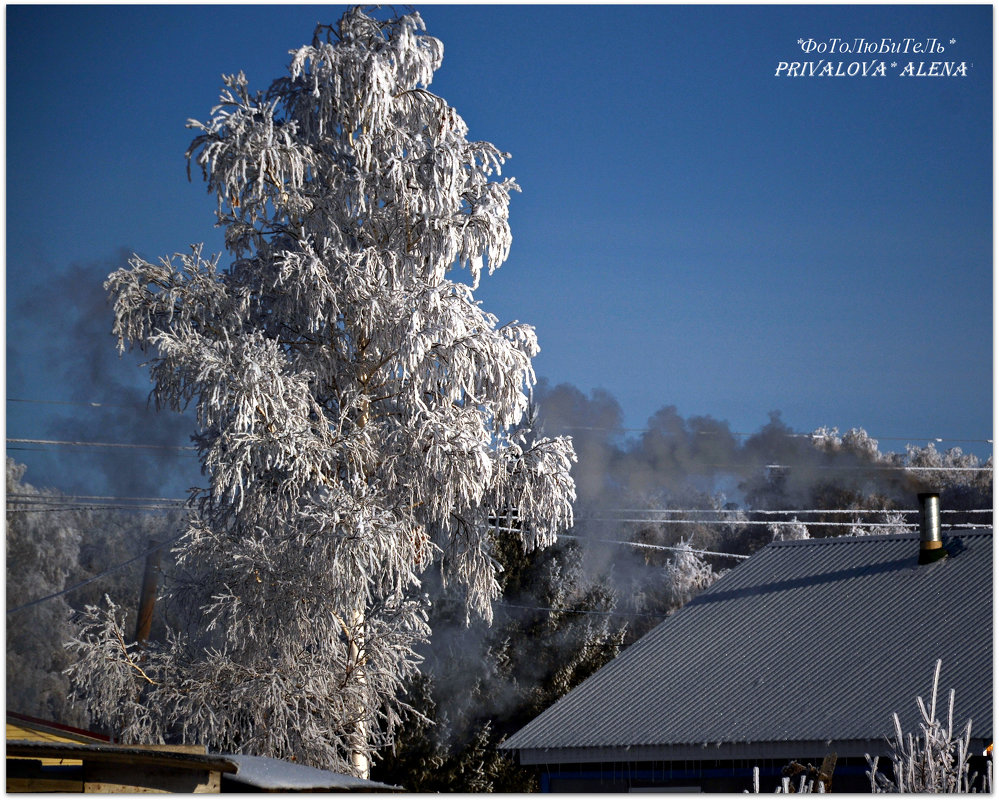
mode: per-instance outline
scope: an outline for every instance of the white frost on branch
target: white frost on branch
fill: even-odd
[[[295,758],[315,766],[362,773],[373,749],[389,742],[404,705],[397,698],[404,681],[417,670],[416,643],[429,636],[419,578],[433,563],[465,590],[469,610],[488,618],[499,589],[490,521],[515,509],[525,549],[548,546],[573,521],[572,445],[566,437],[528,441],[516,430],[528,407],[538,343],[530,325],[502,324],[472,297],[483,269],[496,270],[509,253],[508,202],[516,183],[498,177],[506,155],[486,142],[469,142],[460,116],[426,88],[442,58],[442,43],[424,34],[418,13],[383,22],[353,8],[335,26],[318,28],[312,43],[293,52],[288,75],[262,93],[251,93],[242,73],[230,77],[209,121],[189,123],[199,132],[187,153],[217,197],[218,221],[234,259],[224,270],[198,247],[154,265],[138,257],[108,278],[120,347],[148,350],[155,397],[161,406],[197,408],[196,444],[209,485],[193,497],[191,525],[177,552],[184,579],[171,589],[173,598],[195,611],[190,628],[136,656],[109,614],[94,611],[88,630],[75,642],[81,660],[73,675],[96,716],[139,742],[180,735],[220,749]],[[451,274],[468,269],[468,284]]]

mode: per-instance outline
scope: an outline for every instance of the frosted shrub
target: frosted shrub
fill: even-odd
[[[670,605],[675,608],[685,605],[695,594],[711,585],[720,576],[691,546],[689,542],[681,540],[665,568],[666,584],[669,590]]]
[[[856,516],[847,536],[864,536],[878,534],[888,535],[905,533],[911,531],[912,527],[906,520],[903,512],[884,510],[878,513],[876,521],[870,522],[863,521]]]
[[[810,536],[806,525],[798,520],[796,516],[789,521],[785,522],[776,522],[768,524],[768,528],[771,534],[773,541],[798,540],[810,539]]]
[[[894,781],[878,770],[879,758],[866,755],[869,766],[867,773],[872,793],[968,793],[980,789],[991,793],[991,760],[987,764],[987,774],[980,778],[970,772],[969,757],[972,721],[968,720],[961,732],[955,731],[953,722],[955,691],[950,690],[946,724],[937,717],[937,700],[939,679],[942,663],[939,659],[935,667],[929,708],[919,696],[917,702],[921,718],[919,734],[903,733],[898,714],[893,712],[894,738],[890,743]],[[786,775],[774,792],[822,792],[821,782],[817,785],[802,775],[797,785]],[[758,767],[753,769],[753,792],[760,792]]]
[[[960,732],[955,732],[953,718],[955,691],[950,690],[946,724],[937,717],[937,698],[941,661],[937,660],[934,672],[930,704],[928,708],[921,697],[916,698],[921,717],[918,734],[903,734],[897,713],[893,713],[895,736],[891,744],[892,752],[891,761],[894,772],[894,782],[877,770],[878,758],[867,757],[870,767],[868,774],[873,792],[944,793],[964,793],[972,791],[977,777],[971,774],[968,760],[972,721],[968,721]],[[991,774],[984,777],[987,792],[991,790]]]

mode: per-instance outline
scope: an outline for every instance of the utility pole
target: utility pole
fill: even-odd
[[[135,638],[136,643],[141,643],[148,639],[150,633],[157,588],[157,576],[160,560],[160,543],[151,539],[148,544],[150,549],[147,555],[140,598]]]

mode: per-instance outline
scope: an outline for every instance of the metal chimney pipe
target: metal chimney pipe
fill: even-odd
[[[920,535],[919,564],[928,564],[947,557],[948,553],[943,546],[940,528],[939,492],[924,492],[918,494],[918,498],[920,517]]]

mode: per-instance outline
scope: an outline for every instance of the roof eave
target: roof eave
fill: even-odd
[[[785,741],[773,742],[747,742],[662,745],[609,746],[562,748],[507,748],[518,751],[521,765],[597,763],[693,761],[714,760],[764,760],[819,759],[833,751],[840,757],[863,757],[867,754],[885,756],[891,749],[886,738],[877,739]],[[971,744],[972,754],[988,745],[984,740],[973,738]]]

